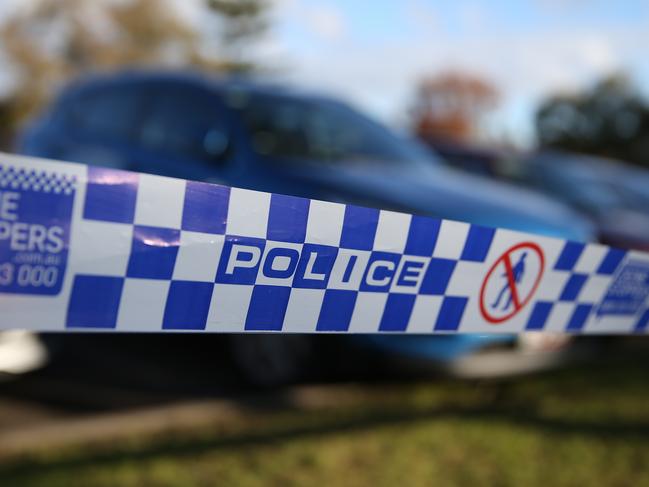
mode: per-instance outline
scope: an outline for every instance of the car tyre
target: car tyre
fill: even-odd
[[[294,383],[307,376],[311,369],[314,351],[311,337],[304,335],[245,334],[230,336],[230,352],[235,365],[243,376],[250,384],[258,387],[267,388],[282,386]]]

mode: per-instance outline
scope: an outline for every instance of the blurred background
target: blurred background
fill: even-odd
[[[4,151],[414,213],[649,251],[649,31],[649,4],[641,0],[613,3],[596,0],[333,2],[297,0],[3,0],[0,7],[0,148]],[[60,335],[2,331],[0,340],[0,481],[7,485],[298,485],[340,481],[354,485],[430,484],[605,485],[649,484],[649,392],[646,387],[648,341],[640,336],[571,339],[561,334],[529,333],[518,336],[139,336]]]

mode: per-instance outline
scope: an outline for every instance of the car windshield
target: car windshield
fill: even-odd
[[[330,163],[334,162],[357,163],[369,162],[409,164],[434,163],[433,158],[415,143],[400,137],[385,127],[362,115],[344,104],[326,100],[305,100],[287,97],[255,94],[239,100],[237,108],[241,110],[244,123],[250,135],[254,150],[259,154],[287,160],[303,160]]]
[[[547,190],[567,200],[572,201],[579,206],[599,212],[617,208],[633,209],[637,205],[632,196],[626,193],[611,180],[593,168],[565,165],[559,168],[538,167],[528,176],[534,178]]]

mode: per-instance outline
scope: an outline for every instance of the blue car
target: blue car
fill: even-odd
[[[627,166],[620,162],[602,158],[558,151],[550,151],[546,150],[521,160],[516,172],[511,175],[516,181],[547,194],[587,215],[595,224],[599,241],[608,245],[624,248],[643,250],[649,250],[649,176],[646,171]]]
[[[590,224],[565,207],[540,196],[455,171],[440,163],[417,143],[401,137],[341,101],[288,89],[191,73],[149,72],[127,72],[84,79],[70,85],[41,117],[30,125],[19,140],[18,151],[24,154],[80,162],[168,176],[222,183],[239,187],[408,212],[585,241],[593,234]],[[233,358],[254,383],[275,384],[293,380],[303,368],[312,338],[305,336],[232,335]],[[443,337],[405,336],[365,336],[341,339],[390,356],[447,366],[501,342],[505,348],[516,342],[517,337],[460,335]]]

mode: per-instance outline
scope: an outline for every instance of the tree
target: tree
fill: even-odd
[[[605,78],[595,84],[592,89],[572,95],[554,95],[540,105],[536,115],[536,127],[539,145],[543,147],[561,149],[620,159],[649,168],[649,104],[637,91],[627,76],[619,74]]]
[[[267,32],[268,28],[267,13],[270,7],[269,3],[265,0],[208,0],[208,6],[221,20],[219,40],[229,64],[228,69],[235,72],[249,72],[256,69],[255,63],[250,59],[248,47],[251,41],[257,39]]]
[[[496,107],[498,100],[498,92],[489,82],[471,74],[455,71],[450,71],[434,76],[425,78],[420,82],[416,93],[413,111],[413,127],[418,136],[426,140],[440,140],[463,141],[474,140],[480,136],[484,116]]]
[[[56,90],[68,80],[84,72],[99,71],[131,66],[188,66],[211,71],[250,71],[256,66],[246,57],[245,44],[254,40],[264,31],[267,3],[263,0],[204,0],[221,34],[217,43],[221,49],[204,50],[207,40],[196,26],[188,25],[162,0],[133,0],[126,2],[110,2],[91,0],[40,0],[30,8],[14,15],[6,21],[0,30],[0,43],[17,81],[10,96],[0,101],[0,143],[7,143],[19,123],[43,106]]]

